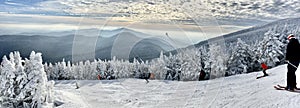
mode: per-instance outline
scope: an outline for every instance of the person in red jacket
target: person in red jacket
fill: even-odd
[[[263,74],[265,74],[262,76],[268,76],[268,73],[267,75],[266,71],[268,68],[268,66],[264,63],[262,61],[261,66],[263,70]]]

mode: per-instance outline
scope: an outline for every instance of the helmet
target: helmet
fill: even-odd
[[[288,37],[288,41],[289,40],[293,38],[294,38],[296,37],[292,34],[288,35],[287,39]]]

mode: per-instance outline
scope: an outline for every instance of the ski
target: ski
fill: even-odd
[[[277,85],[276,85],[273,87],[277,90],[284,90],[286,89]]]
[[[281,88],[285,88],[287,86],[282,86],[278,84],[276,85]]]
[[[273,87],[277,90],[282,90],[291,92],[300,93],[300,90],[296,89],[294,91],[288,90],[286,90],[282,85],[281,87],[277,85],[276,85]]]
[[[284,88],[286,88],[286,86],[284,86],[277,84],[277,87]],[[296,90],[300,90],[300,88],[295,88]]]
[[[255,79],[259,79],[265,77],[268,77],[266,76],[262,75],[264,76],[259,76]]]

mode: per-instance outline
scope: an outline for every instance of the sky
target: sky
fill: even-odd
[[[229,33],[258,25],[265,24],[269,22],[281,19],[299,17],[300,7],[299,1],[295,0],[0,0],[0,34],[21,34],[25,32],[28,33],[39,33],[63,31],[94,28],[103,29],[113,29],[123,27],[154,35],[165,35],[166,31],[172,37],[177,38],[188,39],[195,43],[205,39]]]

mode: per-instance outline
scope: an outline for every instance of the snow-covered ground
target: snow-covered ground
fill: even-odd
[[[93,108],[128,107],[128,108],[137,107],[150,108],[148,107],[173,108],[188,108],[192,107],[197,108],[208,108],[206,107],[217,108],[221,107],[230,108],[242,108],[246,107],[257,108],[295,108],[300,106],[300,93],[275,90],[273,86],[277,84],[286,85],[286,71],[287,73],[286,65],[282,65],[268,70],[267,71],[271,76],[259,79],[256,79],[256,76],[262,75],[262,72],[253,72],[253,73],[237,75],[228,77],[205,81],[191,81],[187,82],[152,80],[147,85],[145,80],[137,79],[123,79],[107,81],[92,80],[78,81],[80,88],[75,90],[75,81],[56,81],[55,88],[55,100],[65,103],[58,107],[61,108]],[[299,76],[300,75],[299,70],[295,73]],[[297,81],[299,85],[300,78],[298,76]]]

